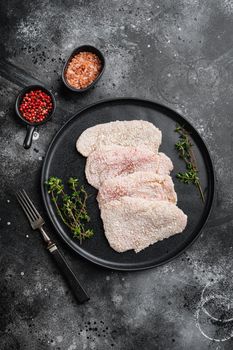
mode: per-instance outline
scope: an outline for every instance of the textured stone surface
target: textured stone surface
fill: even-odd
[[[1,198],[0,311],[0,350],[18,349],[35,350],[127,349],[134,350],[175,349],[179,350],[214,349],[232,349],[233,317],[232,293],[233,199],[232,165],[233,101],[233,3],[229,0],[216,1],[199,0],[93,1],[23,1],[14,0],[1,2],[0,90]],[[183,114],[198,130],[206,142],[213,158],[217,180],[217,193],[215,206],[207,225],[197,242],[185,253],[169,264],[148,271],[133,273],[112,272],[98,267],[80,258],[67,248],[49,227],[52,236],[60,245],[65,255],[88,289],[91,296],[90,303],[78,306],[43,246],[39,235],[32,232],[14,198],[14,191],[23,186],[29,191],[41,212],[46,217],[40,195],[40,173],[44,155],[53,135],[78,109],[102,98],[116,96],[134,96],[156,100],[168,105]],[[22,86],[40,81],[52,88],[56,95],[58,106],[55,118],[38,130],[39,136],[30,150],[24,150],[22,146],[25,130],[17,121],[14,112],[14,100]],[[107,62],[105,74],[92,90],[82,95],[74,95],[63,88],[60,77],[64,60],[73,48],[84,43],[94,44],[104,52]]]

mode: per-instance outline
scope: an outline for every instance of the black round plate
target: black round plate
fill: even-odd
[[[214,194],[214,174],[211,159],[205,144],[199,134],[189,122],[173,110],[154,102],[130,98],[122,98],[101,101],[81,110],[63,126],[54,138],[48,150],[43,166],[41,184],[44,203],[49,216],[58,233],[71,248],[82,256],[95,263],[109,268],[121,270],[139,270],[154,267],[169,261],[189,246],[197,237],[204,225],[210,212]],[[86,182],[84,170],[86,159],[77,152],[75,145],[77,139],[85,129],[98,124],[118,120],[134,120],[139,119],[150,121],[162,131],[162,144],[159,150],[165,153],[172,159],[174,166],[172,175],[178,197],[178,205],[188,216],[188,223],[184,232],[157,243],[136,254],[133,250],[123,253],[117,253],[110,247],[105,237],[96,197],[97,191]],[[91,219],[91,226],[95,233],[93,238],[85,241],[80,245],[79,240],[74,238],[67,227],[63,225],[46,191],[45,182],[50,176],[56,176],[66,181],[72,176],[76,176],[85,187],[90,196],[88,206]],[[177,123],[183,126],[190,133],[199,170],[200,179],[205,196],[205,203],[203,204],[197,189],[194,185],[186,185],[178,181],[175,176],[176,173],[185,170],[184,162],[179,158],[174,146],[178,139],[178,135],[174,130]]]

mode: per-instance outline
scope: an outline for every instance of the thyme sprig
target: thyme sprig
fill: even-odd
[[[204,202],[205,200],[200,181],[199,177],[198,173],[199,174],[195,157],[192,148],[192,144],[188,133],[184,128],[179,125],[177,125],[175,129],[175,130],[179,135],[179,139],[175,145],[175,147],[179,154],[179,157],[184,160],[184,161],[186,165],[186,172],[180,172],[175,175],[178,179],[178,180],[186,184],[193,184],[198,188],[202,201]]]
[[[68,186],[70,190],[70,194],[65,193],[64,185],[61,179],[57,177],[51,176],[46,182],[46,183],[51,199],[55,206],[58,214],[62,220],[65,225],[69,228],[75,237],[79,238],[81,244],[85,238],[90,238],[94,235],[93,230],[85,228],[85,222],[89,222],[90,218],[87,212],[86,204],[88,196],[83,186],[79,184],[78,178],[73,177],[69,178],[68,182]]]

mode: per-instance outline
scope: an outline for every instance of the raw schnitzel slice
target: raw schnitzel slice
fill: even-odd
[[[76,146],[77,150],[83,155],[87,157],[95,150],[104,146],[118,145],[121,146],[134,146],[136,147],[145,146],[152,151],[157,153],[161,143],[162,135],[161,131],[157,128],[151,123],[147,121],[141,120],[133,120],[131,121],[118,121],[101,124],[91,127],[85,130],[80,136],[77,141]]]
[[[147,200],[149,199],[126,197],[122,197],[118,200],[114,200],[105,204],[101,207],[101,216],[103,223],[106,237],[111,247],[118,252],[124,252],[132,249],[138,252],[155,243],[176,234],[180,233],[185,229],[187,222],[187,216],[175,204],[165,201]]]
[[[172,179],[169,175],[159,175],[155,173],[151,172],[144,172],[140,171],[124,176],[119,176],[111,178],[106,179],[102,184],[99,189],[97,198],[100,208],[104,204],[113,200],[117,200],[121,197],[125,196],[134,197],[138,197],[146,199],[151,199],[167,201],[177,204],[177,197]]]
[[[91,153],[87,159],[85,171],[87,180],[92,186],[98,189],[103,182],[104,181],[109,178],[130,174],[139,171],[145,171],[152,172],[163,175],[168,174],[173,169],[173,165],[169,157],[162,153],[157,154],[150,150],[143,147],[138,148],[134,147],[126,147],[113,145],[115,146],[110,146],[99,149]]]

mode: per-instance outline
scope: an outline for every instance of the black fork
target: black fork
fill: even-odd
[[[16,196],[30,223],[33,230],[38,230],[42,233],[43,238],[47,245],[47,248],[52,255],[64,277],[67,281],[73,292],[76,298],[79,303],[83,303],[89,300],[89,298],[87,294],[83,288],[80,284],[77,278],[62,254],[58,249],[55,243],[52,242],[43,227],[44,223],[43,219],[28,196],[25,190],[17,192]]]

